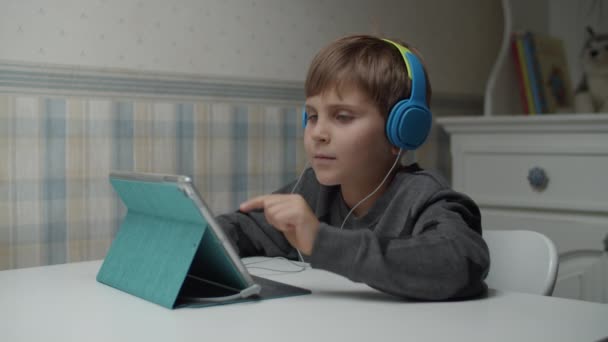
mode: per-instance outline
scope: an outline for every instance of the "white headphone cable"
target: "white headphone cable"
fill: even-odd
[[[274,271],[284,273],[295,273],[300,272],[306,269],[306,264],[300,251],[296,248],[297,254],[298,252],[299,262],[305,263],[303,265],[299,265],[292,261],[286,258],[282,257],[274,257],[271,259],[281,259],[286,261],[300,268],[299,270],[293,271],[288,271],[275,269],[267,268],[256,266],[249,266],[251,265],[266,262],[270,260],[265,260],[253,262],[244,265],[249,269],[251,268],[260,269]],[[309,163],[307,161],[295,184],[291,190],[290,194],[294,194],[296,189],[300,182],[307,168]]]
[[[309,163],[307,161],[294,186],[291,191],[291,194],[295,194],[294,193],[302,178],[307,168]],[[300,262],[304,262],[303,256],[302,255],[300,251],[296,248],[296,250],[298,254],[299,260]]]
[[[340,231],[343,227],[345,223],[353,211],[361,204],[379,190],[380,188],[388,178],[389,176],[395,168],[399,161],[401,156],[402,150],[401,148],[391,168],[385,176],[384,178],[378,186],[369,194],[361,200],[355,205],[353,207],[348,213],[345,218],[340,227]]]

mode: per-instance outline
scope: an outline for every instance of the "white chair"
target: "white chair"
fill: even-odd
[[[524,230],[483,230],[483,236],[489,248],[491,265],[486,281],[488,288],[544,295],[551,295],[556,281],[558,266],[558,255],[554,243],[546,236],[537,232]]]

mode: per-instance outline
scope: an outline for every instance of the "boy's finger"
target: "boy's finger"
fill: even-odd
[[[264,207],[264,202],[268,195],[261,195],[263,196],[258,196],[250,199],[242,203],[241,204],[239,208],[242,211],[247,212],[256,209],[263,209]]]

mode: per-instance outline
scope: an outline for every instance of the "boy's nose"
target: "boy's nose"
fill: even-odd
[[[330,137],[327,127],[328,126],[321,121],[323,120],[318,120],[313,127],[310,127],[312,130],[311,134],[314,141],[319,142],[328,142],[329,140],[329,135]]]

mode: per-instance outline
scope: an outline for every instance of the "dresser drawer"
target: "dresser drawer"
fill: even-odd
[[[608,115],[595,114],[577,115],[541,115],[533,116],[448,118],[439,120],[450,134],[452,162],[452,182],[454,189],[467,193],[479,204],[482,216],[482,226],[484,230],[532,230],[540,232],[547,236],[555,243],[559,256],[559,270],[554,295],[563,297],[607,303],[608,300],[608,199]],[[533,186],[528,179],[530,170],[535,169],[548,180],[545,186]],[[544,180],[540,177],[534,180]]]
[[[458,189],[468,194],[482,206],[490,206],[524,208],[536,208],[600,212],[608,213],[608,148],[575,148],[561,147],[557,150],[550,146],[493,146],[473,146],[462,150],[462,181]]]

